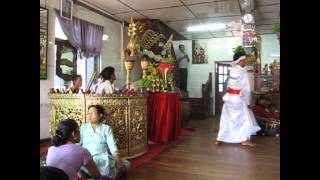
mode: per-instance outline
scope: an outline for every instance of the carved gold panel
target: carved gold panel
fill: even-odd
[[[85,94],[49,94],[51,101],[50,132],[53,136],[57,125],[60,121],[66,118],[71,118],[76,120],[81,127],[81,124],[86,122],[86,116],[87,108],[91,105],[102,105],[105,109],[107,113],[104,123],[108,124],[112,128],[118,148],[123,157],[127,158],[131,158],[139,156],[146,152],[148,150],[147,137],[147,120],[146,115],[147,105],[145,96],[102,96]]]
[[[51,103],[50,118],[50,134],[54,136],[56,128],[59,122],[67,118],[70,118],[75,120],[79,125],[80,127],[85,121],[85,100],[83,96],[83,95],[78,94],[80,95],[73,94],[75,95],[59,94],[50,94]]]
[[[129,156],[133,156],[140,153],[145,153],[142,151],[146,151],[148,148],[146,143],[143,143],[147,141],[147,134],[144,132],[147,132],[147,118],[146,120],[147,115],[146,98],[134,97],[129,99],[129,115],[129,120],[130,118],[129,125],[129,148],[132,150],[129,152]]]

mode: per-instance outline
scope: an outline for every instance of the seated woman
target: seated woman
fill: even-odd
[[[271,118],[272,125],[268,132],[269,135],[279,137],[280,135],[280,112],[278,110],[277,106],[274,104],[270,104],[268,108],[269,112],[272,113],[272,117]]]
[[[272,115],[272,117],[275,121],[280,122],[280,113],[277,106],[274,104],[270,104],[268,108],[268,109]]]
[[[260,96],[257,100],[254,108],[254,115],[259,117],[270,118],[272,117],[272,113],[268,112],[267,107],[266,109],[268,102],[268,98],[267,100],[264,96]]]
[[[75,74],[77,75],[73,75],[72,80],[73,85],[67,90],[68,93],[71,89],[72,93],[79,93],[81,89],[82,83],[82,79],[81,75]]]
[[[102,177],[97,168],[89,151],[81,146],[74,144],[79,142],[80,138],[80,133],[78,124],[72,119],[67,119],[60,122],[57,127],[56,134],[53,138],[53,146],[49,147],[47,156],[46,161],[47,166],[54,167],[63,170],[68,176],[70,180],[78,180],[77,174],[81,167],[81,166],[85,166],[91,174],[93,178],[99,179],[107,179],[107,176]]]
[[[269,99],[262,96],[257,100],[254,110],[254,114],[256,118],[258,123],[261,127],[261,131],[260,133],[272,136],[277,135],[280,131],[280,127],[277,125],[279,124],[275,119],[275,114],[269,109],[270,105],[271,107],[274,106]]]
[[[105,94],[110,94],[114,93],[114,86],[113,84],[116,79],[115,70],[113,67],[109,66],[109,67],[104,68],[100,74],[100,82],[97,87],[95,93],[96,91],[96,94],[104,95]]]
[[[118,177],[128,172],[130,166],[130,162],[126,160],[122,159],[117,147],[112,130],[108,125],[102,123],[102,120],[105,114],[104,108],[99,105],[92,105],[88,107],[88,112],[87,116],[89,123],[83,124],[80,129],[81,134],[80,143],[84,148],[87,148],[92,155],[93,159],[102,175],[106,175],[114,177]],[[83,169],[86,173],[88,172],[84,169]]]

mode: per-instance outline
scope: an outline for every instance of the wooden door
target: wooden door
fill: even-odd
[[[230,67],[231,67],[231,62],[233,61],[223,61],[219,62],[216,62],[215,65],[215,114],[220,116],[223,104],[222,98],[225,93],[224,88],[224,84],[228,76]]]

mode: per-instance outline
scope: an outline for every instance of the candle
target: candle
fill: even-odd
[[[167,75],[168,68],[165,68],[165,84],[167,84],[167,78],[166,73]]]

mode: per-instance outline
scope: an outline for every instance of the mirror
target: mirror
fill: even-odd
[[[61,78],[65,81],[71,81],[72,79],[72,75],[77,73],[76,60],[77,62],[77,50],[66,40],[60,40],[56,39],[57,50],[56,53],[56,72],[57,76]]]
[[[44,79],[43,80],[47,79],[47,51],[48,43],[47,38],[48,40],[48,9],[47,9],[40,7],[40,79]]]

